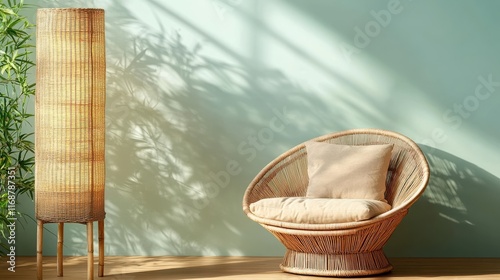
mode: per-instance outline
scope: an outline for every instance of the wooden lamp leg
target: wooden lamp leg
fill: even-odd
[[[88,252],[88,256],[87,275],[87,279],[89,280],[93,280],[94,273],[93,264],[94,260],[93,255],[93,222],[87,222],[87,232]]]
[[[62,278],[63,274],[63,250],[64,230],[64,223],[59,223],[58,226],[58,232],[57,251],[57,276]]]
[[[37,220],[37,278],[38,280],[42,280],[43,278],[43,266],[42,259],[43,239],[43,222],[39,220]]]
[[[104,275],[104,219],[98,221],[98,230],[99,250],[99,262],[98,277],[103,277]]]

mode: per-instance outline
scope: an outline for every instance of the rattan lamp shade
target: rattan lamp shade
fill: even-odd
[[[105,81],[106,75],[105,54],[104,9],[71,9],[39,9],[37,13],[37,65],[35,119],[36,126],[35,141],[36,146],[35,189],[35,206],[36,218],[45,223],[86,222],[104,219],[105,153]]]

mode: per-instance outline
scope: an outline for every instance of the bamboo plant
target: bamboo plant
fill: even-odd
[[[1,186],[0,193],[0,255],[5,255],[13,242],[8,242],[12,231],[12,227],[8,227],[16,217],[20,215],[16,207],[18,195],[27,194],[33,200],[34,184],[33,170],[34,164],[34,152],[33,133],[34,129],[31,124],[33,108],[32,108],[35,91],[34,76],[34,63],[32,37],[34,26],[23,14],[27,11],[28,6],[24,4],[22,0],[0,0],[0,131],[0,182]]]

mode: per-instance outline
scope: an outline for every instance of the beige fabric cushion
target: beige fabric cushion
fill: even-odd
[[[378,200],[386,202],[384,196],[386,188],[385,183],[393,146],[392,144],[357,146],[342,145],[311,141],[306,143],[308,166],[309,183],[306,197],[327,198],[369,199]]]
[[[384,202],[377,200],[351,199],[334,199],[316,198],[294,197],[281,197],[277,198],[268,198],[260,200],[250,205],[250,209],[252,213],[259,217],[286,222],[309,224],[321,224],[351,222],[366,220],[390,210],[391,206]]]

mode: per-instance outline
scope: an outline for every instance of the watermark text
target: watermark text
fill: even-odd
[[[9,265],[8,270],[15,273],[16,261],[16,206],[16,188],[15,177],[16,171],[14,167],[8,167],[7,186],[7,196],[8,200],[7,211],[7,217],[8,223],[7,227],[8,229],[7,242],[9,246],[7,256],[8,259],[7,262]]]

